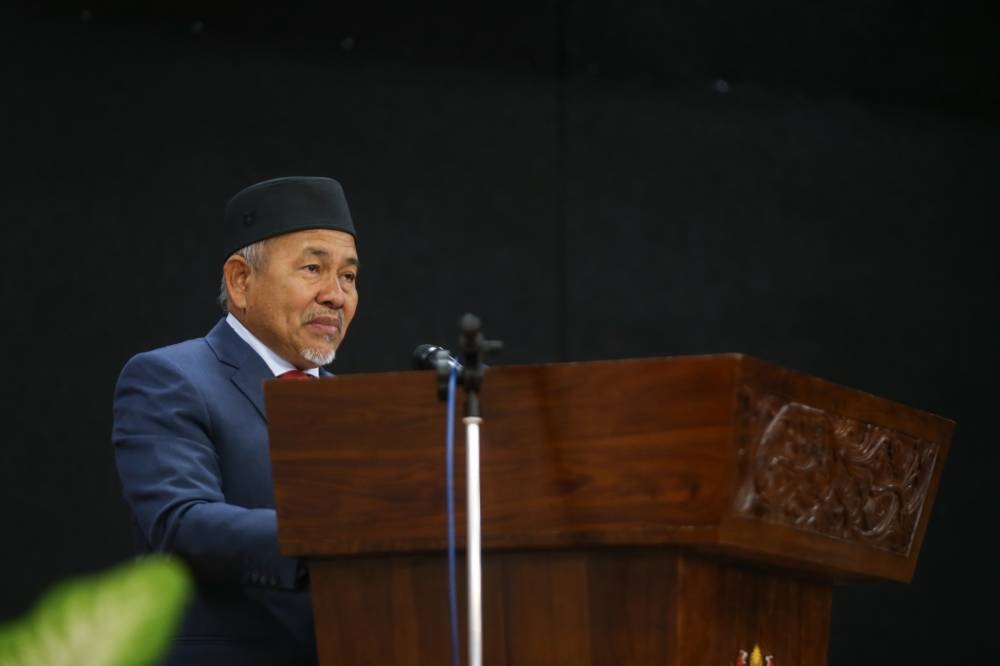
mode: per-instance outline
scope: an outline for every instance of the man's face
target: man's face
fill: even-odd
[[[255,271],[245,264],[233,267],[235,282],[229,281],[232,261],[241,262],[241,257],[227,260],[226,271],[235,314],[253,334],[280,356],[302,369],[324,365],[332,361],[337,347],[343,339],[356,310],[358,299],[357,285],[358,259],[354,238],[345,232],[323,229],[316,229],[290,233],[270,239],[267,243],[263,267]]]

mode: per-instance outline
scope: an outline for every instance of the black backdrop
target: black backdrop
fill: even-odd
[[[126,559],[130,548],[109,445],[111,391],[120,366],[136,351],[203,334],[220,314],[214,302],[220,266],[218,224],[226,197],[257,179],[290,174],[330,174],[344,183],[361,236],[360,311],[333,370],[344,373],[405,369],[416,343],[455,343],[457,317],[469,309],[483,317],[487,334],[507,342],[503,364],[741,351],[949,417],[959,426],[912,585],[869,583],[835,591],[831,664],[964,663],[989,655],[998,579],[987,543],[999,504],[989,490],[998,459],[991,409],[997,364],[992,225],[1000,209],[995,192],[999,146],[996,30],[977,3],[862,1],[831,6],[799,1],[616,4],[593,1],[492,5],[487,8],[440,2],[400,8],[301,3],[291,8],[177,2],[131,10],[109,3],[13,11],[2,22],[3,278],[3,523],[1,619],[23,611],[49,583]]]

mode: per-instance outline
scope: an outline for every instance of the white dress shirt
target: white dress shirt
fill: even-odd
[[[287,371],[298,369],[296,367],[281,357],[263,343],[246,328],[233,314],[229,313],[226,318],[226,322],[230,325],[240,338],[247,342],[262,359],[276,377]],[[319,368],[311,368],[303,371],[315,377],[319,377]]]

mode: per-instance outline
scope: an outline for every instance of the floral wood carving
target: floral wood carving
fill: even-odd
[[[740,390],[741,413],[745,415],[739,452],[741,484],[736,499],[736,511],[787,526],[853,542],[858,542],[905,556],[909,553],[930,482],[938,450],[935,444],[890,429],[830,413],[776,396],[755,394],[746,386]]]

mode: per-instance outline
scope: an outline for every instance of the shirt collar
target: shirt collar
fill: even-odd
[[[263,343],[246,328],[233,314],[229,313],[226,318],[227,324],[262,358],[274,375],[278,376],[287,371],[296,370],[296,367],[281,357]],[[319,377],[319,368],[311,368],[303,371],[315,377]]]

